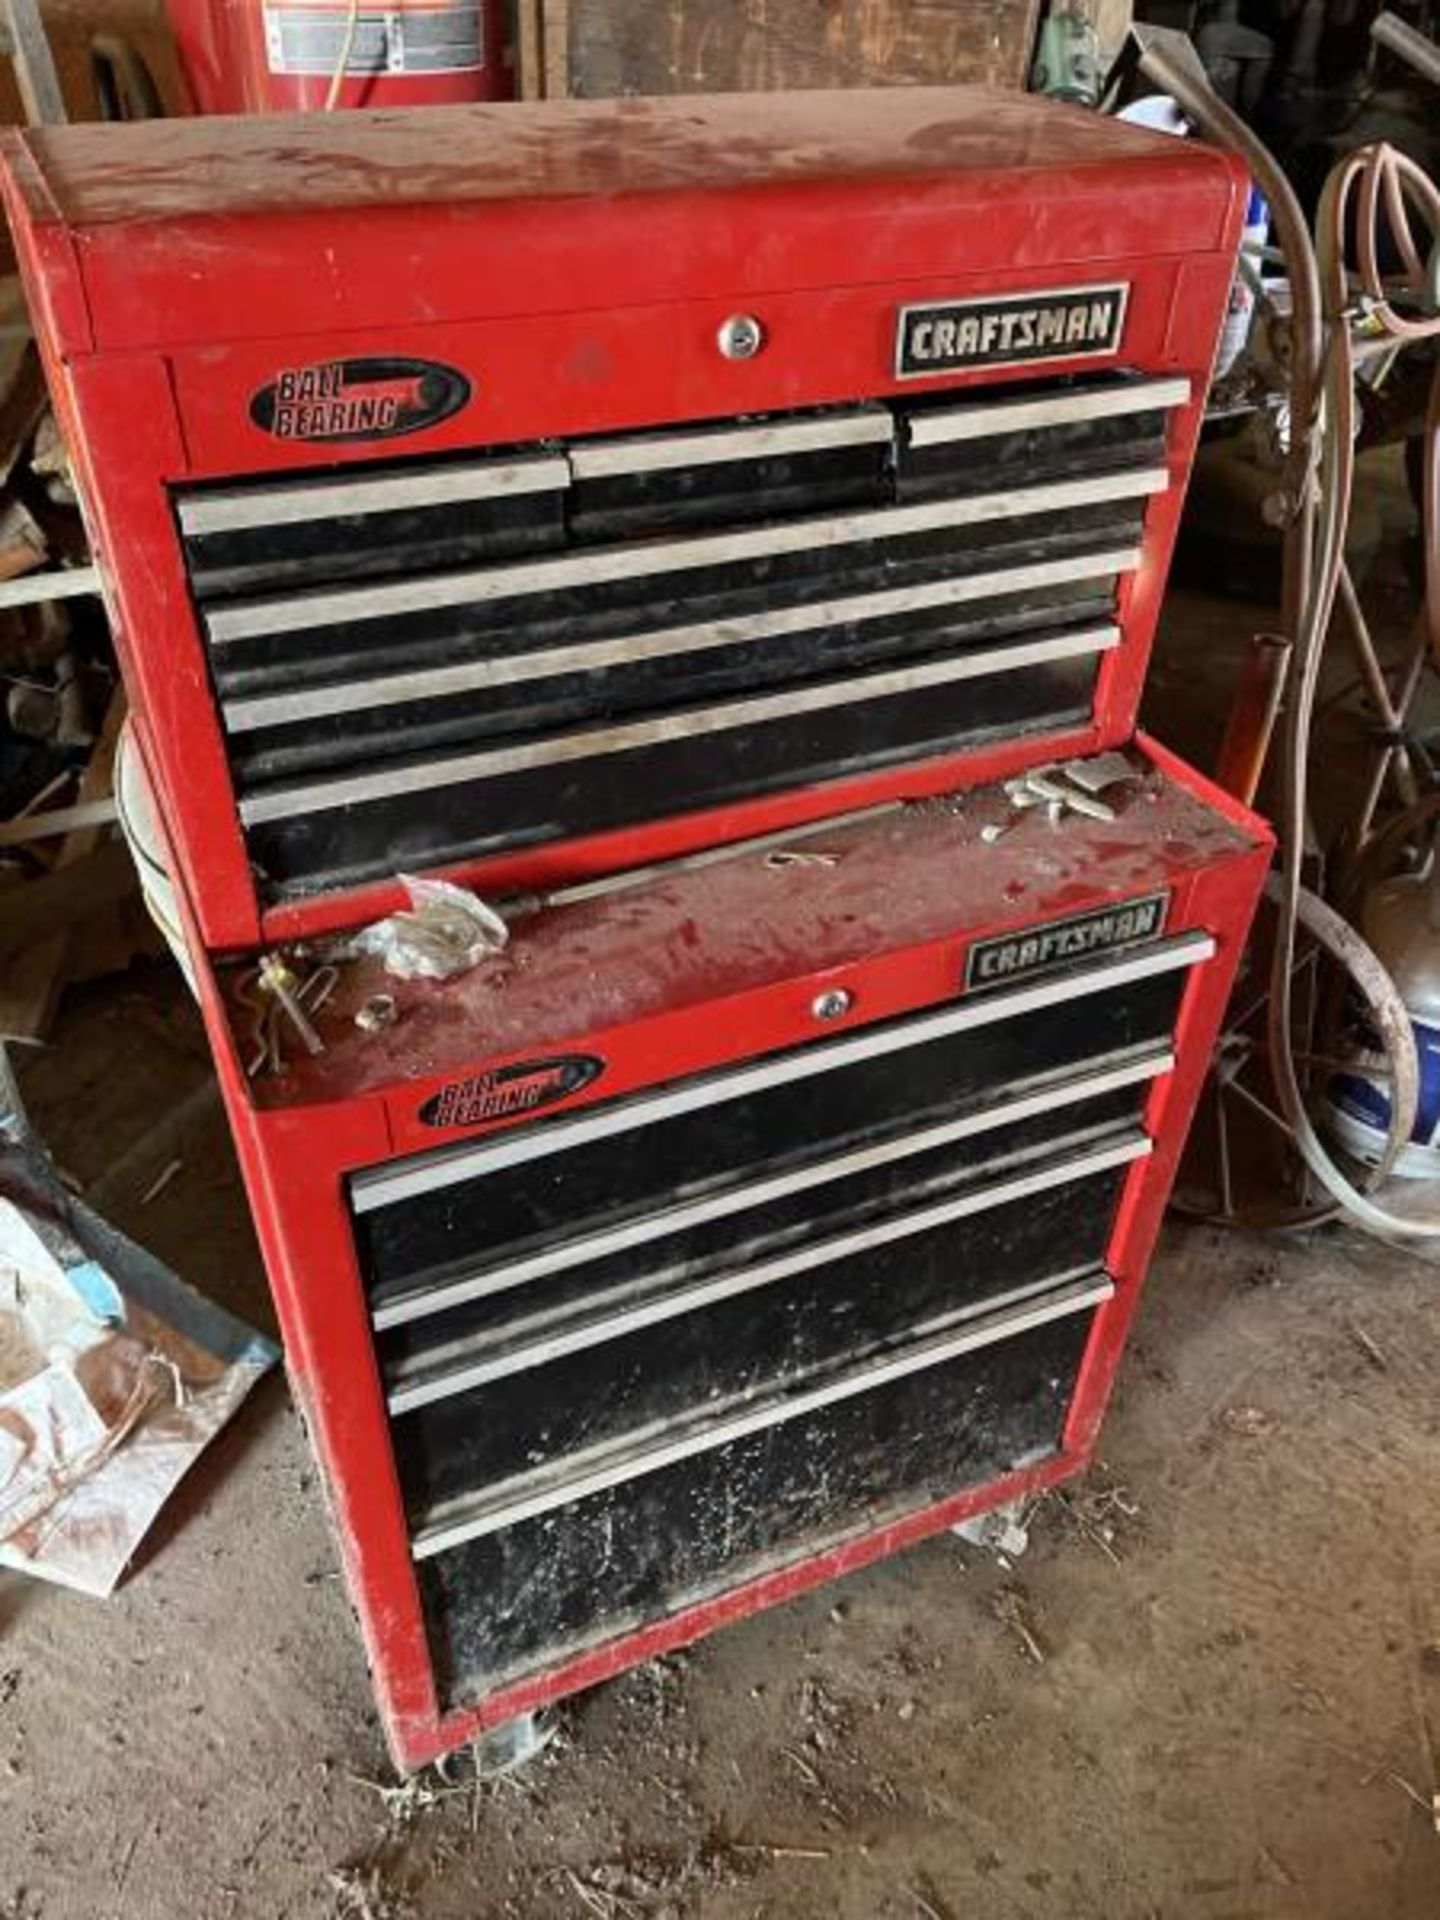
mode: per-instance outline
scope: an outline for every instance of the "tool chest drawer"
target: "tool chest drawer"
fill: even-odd
[[[930,1330],[936,1331],[1103,1262],[1125,1173],[1151,1149],[1142,1131],[1121,1125],[1072,1136],[1046,1151],[988,1163],[969,1177],[893,1192],[884,1211],[863,1214],[843,1205],[782,1240],[758,1240],[708,1264],[676,1265],[634,1297],[575,1298],[554,1311],[513,1312],[487,1331],[419,1353],[420,1366],[392,1370],[392,1427],[397,1463],[416,1527],[448,1503],[492,1496],[494,1485],[580,1473],[587,1453],[704,1412],[711,1417],[846,1368]]]
[[[174,506],[252,861],[275,897],[621,826],[650,818],[659,792],[672,814],[940,754],[999,733],[1081,724],[1091,712],[1098,661],[1121,642],[1117,592],[1139,563],[1146,504],[1170,487],[1166,423],[1190,398],[1188,380],[1113,376],[1001,387],[979,397],[860,405],[509,449],[468,461],[451,459],[177,491]]]
[[[695,811],[888,768],[1011,734],[1082,724],[1088,712],[1098,658],[1118,644],[1118,630],[1108,622],[975,653],[964,660],[820,683],[803,693],[784,692],[671,711],[665,717],[517,745],[503,744],[439,761],[414,748],[402,761],[390,762],[384,744],[363,756],[376,770],[259,790],[239,804],[248,846],[269,900],[279,901],[386,877],[398,869],[456,866],[470,859],[635,825],[657,816],[656,796],[668,795],[679,811]],[[403,740],[404,716],[398,716],[390,739]]]
[[[988,490],[1004,479],[1032,484],[1150,464],[1165,459],[1169,410],[1189,400],[1188,380],[1108,377],[1064,383],[1026,382],[988,397],[969,397],[957,403],[952,396],[940,396],[907,412],[904,429],[906,452],[899,469],[900,497],[919,498],[943,491],[958,495]]]
[[[347,578],[393,578],[398,568],[421,570],[503,559],[557,549],[564,543],[564,503],[570,475],[564,460],[541,452],[516,457],[444,458],[417,466],[381,467],[265,485],[221,485],[182,494],[176,511],[192,588],[202,606],[258,588],[306,587]]]
[[[1066,1126],[1069,1106],[1090,1096],[1097,1075],[1121,1086],[1148,1081],[1165,1068],[1168,1040],[1188,969],[1211,951],[1203,935],[1187,934],[1135,953],[1111,956],[1033,985],[964,998],[956,1004],[806,1046],[559,1119],[542,1120],[482,1142],[397,1162],[351,1180],[350,1202],[377,1328],[385,1332],[597,1262],[616,1280],[634,1275],[652,1243],[722,1226],[742,1238],[753,1210],[824,1193],[933,1149],[948,1148],[1010,1122]]]
[[[824,1382],[726,1416],[698,1415],[684,1426],[594,1454],[584,1482],[498,1491],[491,1504],[441,1518],[415,1541],[422,1603],[439,1684],[450,1703],[544,1661],[562,1658],[600,1636],[633,1629],[713,1591],[823,1551],[855,1531],[876,1529],[931,1501],[1044,1458],[1058,1449],[1096,1309],[1112,1290],[1103,1276],[1095,1276],[836,1374]]]
[[[1126,1164],[1144,1149],[1134,1126],[1153,1078],[1171,1064],[1168,1053],[1157,1049],[1065,1090],[1054,1111],[1007,1123],[1006,1115],[1037,1103],[1004,1103],[995,1110],[993,1130],[954,1138],[959,1125],[904,1135],[885,1147],[851,1156],[843,1167],[821,1162],[803,1185],[777,1179],[726,1195],[728,1207],[692,1224],[679,1206],[637,1222],[627,1244],[608,1252],[605,1240],[571,1242],[568,1261],[516,1288],[493,1291],[378,1336],[394,1411],[406,1411],[696,1310],[783,1282],[794,1292],[794,1275],[864,1255],[920,1262],[936,1249],[1011,1232],[1026,1239],[1033,1223],[1021,1203],[1032,1197],[1034,1218],[1064,1209],[1051,1191]],[[960,1295],[983,1294],[990,1282],[984,1266],[954,1283]],[[1105,1208],[1099,1205],[1093,1229],[1103,1248]]]

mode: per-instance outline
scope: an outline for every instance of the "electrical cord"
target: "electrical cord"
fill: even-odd
[[[1214,94],[1183,35],[1148,39],[1140,56],[1140,69],[1164,92],[1172,96],[1188,118],[1214,141],[1239,153],[1267,199],[1279,253],[1286,262],[1291,299],[1288,327],[1291,418],[1301,429],[1292,428],[1281,487],[1290,526],[1284,549],[1280,628],[1288,637],[1297,634],[1310,576],[1309,520],[1303,509],[1309,493],[1311,451],[1304,429],[1313,417],[1323,357],[1321,297],[1307,222],[1294,188],[1269,151],[1238,114]]]
[[[1330,1155],[1310,1118],[1298,1080],[1292,1048],[1292,984],[1308,791],[1308,752],[1320,672],[1341,577],[1354,477],[1356,417],[1352,324],[1357,291],[1363,316],[1401,344],[1440,336],[1440,320],[1432,295],[1440,249],[1440,189],[1405,156],[1382,143],[1351,154],[1330,173],[1317,213],[1315,262],[1322,293],[1325,347],[1316,411],[1312,421],[1295,420],[1294,431],[1313,433],[1318,452],[1307,510],[1313,524],[1312,565],[1294,648],[1283,736],[1278,925],[1271,970],[1268,1024],[1270,1062],[1280,1104],[1310,1172],[1354,1222],[1385,1237],[1440,1239],[1440,1221],[1411,1220],[1382,1208],[1355,1187]],[[1432,648],[1440,658],[1435,542],[1437,388],[1432,389],[1427,441],[1425,521],[1426,615]],[[1403,265],[1403,285],[1420,314],[1397,310],[1378,265],[1381,208]],[[1347,269],[1345,238],[1352,196],[1358,185],[1356,273]],[[1422,255],[1409,215],[1413,205],[1428,229],[1429,247]]]
[[[1343,565],[1354,466],[1355,404],[1350,279],[1345,263],[1344,226],[1352,184],[1363,175],[1357,248],[1359,289],[1367,312],[1397,347],[1440,334],[1436,297],[1440,265],[1440,192],[1419,167],[1387,145],[1361,149],[1334,169],[1323,199],[1318,223],[1324,270],[1290,182],[1260,139],[1213,91],[1180,51],[1153,41],[1142,50],[1140,67],[1208,136],[1240,153],[1266,196],[1291,290],[1289,393],[1291,430],[1286,479],[1287,528],[1281,626],[1293,640],[1284,720],[1277,919],[1268,1011],[1269,1052],[1279,1102],[1301,1155],[1318,1181],[1353,1221],[1386,1237],[1440,1239],[1440,1223],[1417,1222],[1390,1213],[1361,1194],[1330,1156],[1309,1118],[1293,1060],[1291,979],[1299,920],[1308,790],[1308,749],[1320,670]],[[1433,654],[1440,658],[1440,379],[1437,369],[1427,422],[1423,512],[1427,619]],[[1422,317],[1397,310],[1377,262],[1381,200],[1402,264],[1401,286]],[[1412,204],[1428,228],[1429,246],[1423,252],[1410,222]]]
[[[361,0],[349,0],[349,6],[340,50],[323,105],[323,111],[329,113],[336,109],[347,74],[357,35]]]

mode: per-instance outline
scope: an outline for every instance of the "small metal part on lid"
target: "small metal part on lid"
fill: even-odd
[[[1042,767],[1005,782],[1005,791],[1013,808],[1021,809],[1043,805],[1050,824],[1058,824],[1068,811],[1099,821],[1112,822],[1118,817],[1114,808],[1096,796],[1104,787],[1115,784],[1117,777],[1131,777],[1128,764],[1121,755],[1110,755],[1109,760],[1120,763],[1120,772],[1099,770],[1098,784],[1089,784],[1077,778],[1072,769],[1084,766],[1083,762],[1069,762],[1064,768]]]
[[[1082,759],[1073,759],[1064,764],[1063,772],[1071,784],[1092,795],[1102,794],[1109,787],[1123,783],[1136,784],[1143,778],[1143,768],[1135,763],[1124,752],[1113,751]]]
[[[279,953],[270,953],[262,958],[258,971],[258,983],[261,990],[277,1002],[307,1051],[313,1057],[325,1052],[325,1044],[309,1019],[302,1001],[307,992],[313,992],[312,1008],[328,995],[329,984],[311,989],[316,976],[303,984]],[[333,969],[322,969],[320,973],[333,975]]]
[[[773,850],[765,856],[765,865],[772,870],[785,870],[802,866],[814,866],[830,868],[838,865],[838,856],[830,853],[782,848]]]
[[[367,999],[354,1014],[354,1024],[364,1033],[373,1034],[394,1025],[398,1017],[398,1008],[395,998],[388,994],[378,994]]]
[[[1072,789],[1066,794],[1066,804],[1072,811],[1090,819],[1102,822],[1113,822],[1117,817],[1115,808],[1091,794]]]
[[[726,319],[718,330],[717,341],[721,354],[729,360],[742,361],[752,359],[760,352],[765,340],[764,328],[758,319],[749,314],[735,314]]]
[[[822,1021],[830,1021],[841,1017],[853,1007],[854,997],[848,990],[836,988],[825,991],[818,995],[812,1003],[812,1012],[815,1018]]]

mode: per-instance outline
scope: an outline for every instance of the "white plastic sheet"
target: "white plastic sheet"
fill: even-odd
[[[272,1343],[203,1298],[68,1194],[15,1115],[0,1114],[0,1564],[100,1596],[113,1591],[138,1545],[180,1479],[279,1354]]]

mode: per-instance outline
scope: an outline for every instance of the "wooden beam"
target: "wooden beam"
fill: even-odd
[[[49,570],[43,573],[27,575],[15,580],[0,582],[0,611],[68,598],[100,594],[102,590],[98,567],[89,566]]]
[[[36,0],[3,0],[3,20],[27,123],[32,126],[64,124],[68,118],[53,56]]]
[[[76,829],[111,825],[117,818],[116,803],[112,797],[36,813],[23,814],[10,821],[0,823],[0,847],[11,847],[69,834]]]

